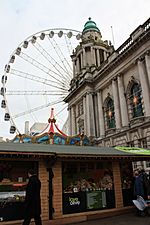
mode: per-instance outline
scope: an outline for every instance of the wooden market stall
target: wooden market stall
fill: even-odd
[[[1,224],[15,224],[23,218],[23,212],[25,189],[27,182],[27,172],[30,167],[36,169],[42,184],[41,192],[42,212],[42,221],[50,221],[50,224],[65,224],[74,222],[87,220],[95,217],[112,215],[117,213],[124,212],[132,206],[133,190],[133,180],[132,161],[139,161],[150,160],[150,150],[141,151],[140,149],[132,148],[117,148],[69,145],[31,144],[9,143],[0,143],[0,218]]]

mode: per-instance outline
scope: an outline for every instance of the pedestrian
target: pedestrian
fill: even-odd
[[[139,174],[143,182],[144,194],[144,199],[147,199],[148,195],[148,187],[149,189],[148,184],[149,182],[148,175],[142,167],[139,171]]]
[[[138,170],[137,169],[134,173],[134,196],[136,199],[139,195],[140,196],[144,198],[144,193],[143,180],[141,176],[140,175]]]
[[[29,225],[32,218],[34,218],[35,224],[38,225],[42,225],[41,216],[40,217],[41,211],[41,204],[40,195],[41,183],[33,169],[31,169],[28,171],[28,175],[29,179],[26,189],[25,204],[24,220],[22,225]]]
[[[149,201],[150,199],[150,171],[149,173],[148,177],[148,181],[147,185],[148,183],[147,188],[147,197]]]

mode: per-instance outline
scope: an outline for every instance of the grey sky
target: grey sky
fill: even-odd
[[[85,23],[90,16],[95,21],[101,32],[104,40],[112,40],[111,25],[113,28],[115,43],[115,48],[119,47],[129,36],[132,31],[138,26],[146,21],[150,15],[150,0],[128,0],[124,1],[116,0],[107,0],[103,1],[99,0],[55,0],[56,1],[48,0],[0,0],[0,27],[1,31],[0,52],[0,73],[2,76],[4,67],[7,63],[11,54],[24,39],[33,34],[40,31],[51,28],[68,28],[82,31]],[[0,109],[0,136],[9,136],[9,124],[4,121],[4,110]],[[3,99],[0,95],[0,101]],[[17,96],[16,98],[16,105],[17,103]]]

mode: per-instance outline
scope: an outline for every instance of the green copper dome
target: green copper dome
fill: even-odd
[[[96,23],[95,22],[91,20],[91,18],[89,18],[89,20],[85,23],[84,27],[83,32],[84,33],[88,31],[95,31],[100,32],[100,31],[96,25]]]

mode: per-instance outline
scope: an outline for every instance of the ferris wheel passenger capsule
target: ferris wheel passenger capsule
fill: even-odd
[[[41,33],[40,38],[42,40],[44,40],[45,36],[45,33]]]
[[[6,73],[9,73],[10,69],[10,65],[8,65],[6,71]]]
[[[21,48],[19,46],[16,50],[15,54],[18,55],[20,55],[21,51]]]
[[[54,34],[54,31],[50,31],[49,36],[51,38],[53,38]]]
[[[70,38],[71,38],[73,34],[72,33],[71,31],[67,33],[67,37]]]
[[[7,76],[3,75],[1,80],[2,84],[6,83],[7,79]]]
[[[35,36],[33,36],[31,40],[31,41],[33,45],[36,41],[37,37]]]
[[[6,88],[1,87],[3,88],[1,88],[1,93],[0,93],[3,97],[5,92],[6,92]]]
[[[61,38],[63,34],[63,31],[59,31],[58,36],[59,37]]]
[[[5,113],[4,119],[5,121],[9,121],[10,120],[10,116],[9,113]]]
[[[79,40],[80,40],[81,36],[81,34],[79,32],[76,36],[76,39]]]
[[[10,65],[7,65],[6,63],[5,68],[4,70],[7,72],[5,73],[9,73],[10,69]]]
[[[1,104],[1,108],[6,108],[6,104],[5,100],[2,100]]]
[[[28,47],[28,41],[24,41],[23,47],[26,48]]]
[[[10,133],[13,134],[15,133],[16,129],[16,127],[15,126],[11,126],[10,129]]]
[[[11,55],[10,63],[14,63],[15,58],[14,54],[12,57]]]

